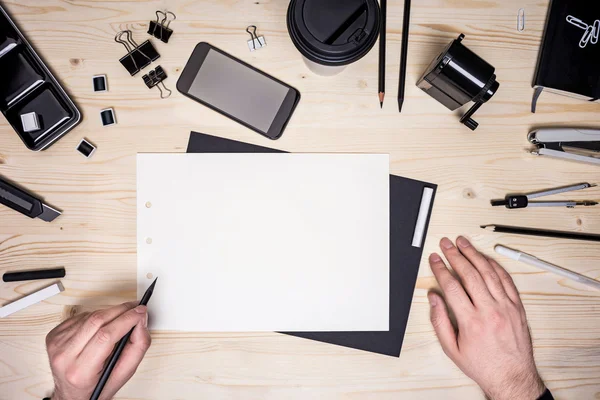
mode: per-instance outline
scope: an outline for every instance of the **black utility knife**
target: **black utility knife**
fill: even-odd
[[[0,177],[0,203],[31,218],[39,218],[47,222],[51,222],[59,216],[61,212],[45,204],[39,199],[29,194]]]

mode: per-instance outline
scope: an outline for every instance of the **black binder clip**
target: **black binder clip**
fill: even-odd
[[[119,61],[127,70],[132,76],[134,75],[147,66],[153,61],[159,58],[160,55],[149,40],[144,41],[140,46],[134,41],[131,30],[119,31],[115,37],[115,41],[123,45],[126,49],[128,53],[123,57]],[[123,39],[123,35],[127,35],[125,39]]]
[[[151,88],[156,87],[159,89],[161,98],[167,98],[171,95],[172,91],[165,86],[164,81],[167,77],[167,75],[163,68],[159,65],[153,70],[149,71],[149,73],[142,76],[142,78],[147,87],[151,89]],[[164,93],[160,86],[161,82],[164,89]]]
[[[173,32],[169,27],[171,21],[176,20],[176,16],[173,12],[168,12],[156,11],[156,21],[150,21],[149,28],[147,33],[151,35],[167,44]],[[164,15],[161,21],[159,14]],[[173,18],[168,18],[170,14]]]

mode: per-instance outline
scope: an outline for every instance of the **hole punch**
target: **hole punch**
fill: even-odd
[[[153,274],[151,273],[147,273],[146,276],[147,279],[151,279],[153,278]]]
[[[256,31],[257,31],[257,27],[255,25],[251,25],[246,28],[246,32],[250,33],[251,38],[252,39],[247,41],[248,47],[251,52],[266,46],[266,42],[264,36],[257,36]]]
[[[146,238],[146,243],[148,244],[152,244],[152,238]]]
[[[160,92],[160,96],[162,99],[167,98],[172,94],[172,91],[165,86],[164,81],[167,77],[167,75],[163,68],[159,65],[153,70],[152,70],[147,74],[142,77],[146,85],[150,90],[154,87],[158,88]],[[161,85],[162,83],[162,89]]]
[[[170,38],[173,33],[173,30],[169,28],[170,23],[176,19],[176,15],[174,13],[167,11],[168,12],[156,11],[156,21],[150,21],[149,28],[147,33],[167,44]],[[162,21],[159,14],[163,15]],[[173,18],[169,18],[170,15]]]
[[[149,201],[145,203],[146,208],[150,208],[152,207],[152,203]]]
[[[129,30],[124,30],[117,33],[114,39],[116,42],[121,44],[127,49],[127,54],[120,59],[120,62],[132,76],[136,74],[141,70],[160,57],[160,55],[149,40],[144,41],[141,45],[138,45],[133,38],[132,32]]]

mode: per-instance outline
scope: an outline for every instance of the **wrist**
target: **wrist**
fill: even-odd
[[[543,395],[546,390],[546,387],[537,372],[533,375],[528,377],[520,376],[507,382],[500,387],[494,389],[485,393],[490,400],[538,400]]]
[[[65,398],[56,390],[55,390],[51,397],[47,398],[50,400],[65,400]],[[44,400],[46,400],[45,398]]]

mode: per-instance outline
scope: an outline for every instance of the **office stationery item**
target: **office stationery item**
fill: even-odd
[[[61,212],[44,203],[38,198],[26,192],[10,182],[1,177],[0,178],[0,203],[22,214],[31,218],[39,218],[47,222],[51,222],[59,216]]]
[[[114,111],[112,108],[108,108],[100,111],[101,122],[103,126],[107,126],[111,125],[116,124],[116,120],[115,116]]]
[[[156,49],[149,40],[144,41],[140,46],[133,38],[133,33],[129,30],[124,30],[117,33],[114,39],[116,42],[122,44],[128,53],[118,61],[126,68],[126,70],[133,76],[146,67],[153,61],[159,58],[160,56]]]
[[[64,278],[66,274],[65,268],[57,268],[53,269],[49,269],[26,271],[13,272],[3,273],[3,282],[9,282],[25,281],[34,280],[49,279],[58,278]]]
[[[482,225],[481,228],[494,232],[501,233],[518,234],[522,235],[537,236],[565,239],[570,239],[588,241],[600,241],[600,235],[596,234],[589,234],[573,232],[546,230],[534,228],[519,227],[496,225]]]
[[[423,249],[411,246],[420,210],[423,206],[423,201],[419,202],[420,195],[426,193],[426,188],[433,190],[433,197],[435,197],[435,185],[396,176],[390,175],[390,247],[390,288],[389,313],[390,329],[384,332],[378,331],[302,332],[285,332],[289,335],[381,354],[396,357],[400,354]],[[200,133],[191,132],[187,150],[188,153],[282,153],[283,151],[208,135]],[[433,198],[427,215],[431,215],[433,204]],[[425,237],[429,220],[428,216],[423,237]],[[341,275],[338,279],[345,279]]]
[[[247,41],[248,47],[251,52],[266,46],[266,42],[264,36],[257,36],[256,32],[257,28],[255,25],[251,25],[246,28],[246,33],[247,31],[250,35],[251,39]]]
[[[596,165],[600,165],[600,130],[596,129],[553,128],[542,128],[533,131],[528,134],[528,140],[537,147],[531,154],[587,163]]]
[[[185,95],[251,129],[271,139],[278,139],[282,134],[294,110],[300,99],[300,94],[296,89],[226,53],[202,41],[196,46],[177,82],[177,90]]]
[[[418,215],[413,237],[412,244],[413,247],[421,247],[424,239],[424,236],[429,216],[429,212],[433,199],[434,193],[434,189],[430,187],[424,187]]]
[[[96,147],[94,145],[84,138],[82,138],[80,142],[76,148],[77,151],[86,158],[90,158],[95,152],[96,151]]]
[[[520,8],[518,11],[517,16],[517,31],[519,32],[523,32],[525,29],[525,10],[524,8]]]
[[[588,43],[597,44],[600,31],[600,20],[596,19],[593,23],[589,25],[584,22],[580,19],[572,16],[573,15],[568,15],[566,19],[568,23],[569,23],[583,30],[584,32],[581,39],[579,43],[579,48],[585,48]]]
[[[4,9],[0,6],[0,70],[2,74],[0,81],[0,109],[9,123],[29,150],[38,151],[46,149],[80,122],[81,115],[76,106],[59,83]],[[25,117],[27,121],[22,121],[22,116],[36,114],[38,124],[34,126],[28,123],[34,121]]]
[[[159,65],[153,70],[152,70],[147,74],[142,77],[145,84],[149,88],[157,87],[159,90],[161,99],[168,98],[173,92],[165,86],[164,81],[167,77],[167,75],[163,68]]]
[[[507,257],[544,270],[554,273],[558,275],[586,285],[598,290],[600,290],[600,282],[596,280],[561,267],[548,263],[528,254],[505,247],[506,246],[498,245],[495,248],[496,253]]]
[[[29,112],[31,113],[23,114],[21,116],[21,120],[23,128],[23,131],[27,133],[36,131],[40,129],[40,124],[38,116],[35,112]]]
[[[107,80],[106,75],[96,75],[92,77],[93,83],[93,88],[94,92],[101,92],[108,91]]]
[[[160,275],[165,286],[156,299],[158,304],[152,323],[154,329],[190,331],[239,331],[306,330],[325,331],[348,330],[389,330],[389,158],[387,154],[137,154],[138,248],[138,290],[147,282],[147,274]],[[205,303],[213,305],[199,310],[195,306],[192,318],[185,304]],[[188,296],[193,294],[194,302],[190,303]]]
[[[59,282],[33,293],[13,302],[6,305],[0,308],[0,318],[4,318],[14,313],[22,310],[28,307],[36,304],[62,292],[64,288],[60,282]]]
[[[472,119],[473,114],[497,92],[500,83],[496,81],[495,68],[462,44],[465,34],[460,34],[458,38],[449,44],[443,52],[431,63],[417,83],[418,87],[449,109],[454,111],[470,101],[475,103],[461,118],[460,122],[473,131],[478,127],[478,123]]]
[[[385,95],[385,78],[386,48],[386,26],[387,4],[387,0],[380,0],[381,15],[381,19],[379,55],[379,90],[378,95],[380,103],[380,107],[382,108]]]
[[[596,186],[595,184],[584,183],[536,192],[524,195],[508,195],[502,200],[491,200],[491,206],[505,206],[506,208],[513,209],[531,207],[562,207],[573,208],[577,206],[594,206],[598,204],[598,202],[592,201],[530,201],[533,199],[563,193],[580,190]]]
[[[534,91],[531,108],[531,112],[535,112],[538,99],[544,91],[567,96],[587,101],[597,101],[600,97],[600,70],[596,67],[600,62],[600,49],[597,43],[600,32],[600,2],[588,1],[553,0],[550,6],[544,34],[539,54],[537,66],[532,85]]]
[[[411,0],[404,0],[403,30],[402,37],[402,44],[400,60],[399,80],[398,93],[397,99],[399,112],[401,112],[404,101],[406,75],[407,57],[409,38],[410,14],[411,4]]]
[[[134,327],[118,342],[110,358],[103,371],[99,381],[94,390],[89,400],[98,400],[104,387],[107,382],[123,351],[126,345],[129,341],[131,335],[135,327]],[[158,278],[155,279],[145,292],[139,304],[146,307],[152,295]]]
[[[168,12],[156,11],[156,21],[149,21],[149,28],[147,33],[151,35],[167,44],[173,32],[169,27],[171,22],[176,19],[176,15],[174,13],[167,11]],[[160,19],[160,15],[164,16]]]
[[[347,0],[343,1],[333,0],[291,0],[287,12],[287,23],[288,31],[292,41],[310,70],[320,75],[329,76],[341,72],[347,65],[355,62],[367,54],[376,43],[380,27],[380,8],[377,0]]]

